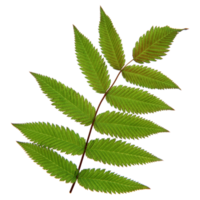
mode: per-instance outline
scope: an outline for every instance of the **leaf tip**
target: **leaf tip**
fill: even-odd
[[[174,132],[169,129],[168,130],[168,133],[172,133]]]
[[[78,26],[74,23],[70,23],[71,28],[72,30],[76,28]]]
[[[173,111],[173,112],[177,112],[177,110],[174,106]]]
[[[17,145],[15,146],[19,147],[19,143],[18,145],[17,140],[13,140],[13,142]]]
[[[76,26],[76,24],[74,23],[70,23],[70,26]]]
[[[100,12],[100,9],[104,10],[104,6],[102,4],[98,4],[98,8]]]
[[[191,30],[191,27],[183,27],[184,30],[189,31]]]
[[[147,189],[144,190],[152,190],[154,189],[150,186],[149,185]]]
[[[158,161],[160,162],[166,162],[166,159],[162,158],[159,159],[162,159]]]

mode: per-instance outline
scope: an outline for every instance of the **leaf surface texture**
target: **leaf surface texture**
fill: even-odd
[[[119,70],[124,66],[125,62],[125,57],[122,45],[121,40],[118,34],[115,29],[111,20],[106,14],[102,8],[100,10],[101,15],[99,27],[99,31],[100,37],[99,41],[101,48],[102,52],[110,65],[115,69]]]
[[[141,90],[137,88],[132,88],[119,85],[121,86],[116,86],[112,87],[106,96],[106,99],[108,103],[112,106],[119,109],[120,110],[135,113],[152,113],[157,111],[166,110],[173,110],[173,108],[172,108],[166,104],[161,100],[153,95],[150,94],[146,91]]]
[[[92,44],[84,35],[80,33],[78,29],[74,26],[75,41],[76,53],[79,65],[80,65],[82,71],[85,75],[88,80],[88,82],[90,85],[96,92],[101,93],[105,93],[107,89],[108,89],[110,85],[110,81],[107,69],[107,67],[103,59],[97,50]]]
[[[168,27],[170,26],[167,26],[163,27],[153,27],[142,36],[140,37],[138,43],[137,41],[133,50],[133,57],[135,61],[136,62],[140,63],[144,63],[144,62],[148,63],[151,61],[156,61],[156,59],[162,59],[161,55],[162,56],[166,55],[166,52],[168,52],[169,47],[173,41],[175,37],[180,31],[184,30],[186,29],[175,29]]]
[[[68,154],[76,155],[80,155],[83,153],[85,145],[85,139],[81,137],[72,130],[67,129],[69,128],[65,128],[62,126],[60,127],[57,125],[52,124],[48,123],[44,123],[38,122],[40,123],[36,123],[16,124],[12,124],[17,128],[29,139],[35,143],[46,146],[46,147],[53,148],[62,152],[64,152]]]
[[[24,149],[31,159],[39,165],[44,169],[52,176],[53,176],[56,178],[60,179],[60,181],[71,182],[75,182],[77,169],[76,165],[69,161],[63,157],[62,157],[57,153],[52,150],[45,148],[47,147],[42,147],[38,145],[29,143],[18,142],[19,145]]]
[[[91,140],[88,145],[86,152],[86,156],[96,161],[100,161],[106,164],[121,166],[133,165],[140,164],[144,164],[162,160],[142,149],[133,145],[125,143],[125,142],[107,139],[97,139],[95,140]]]
[[[122,74],[125,79],[129,82],[140,86],[145,87],[152,89],[163,89],[178,88],[180,89],[175,83],[159,71],[152,69],[148,67],[132,65],[133,66],[128,66],[123,69]]]
[[[112,136],[126,139],[126,138],[130,139],[130,138],[134,139],[143,138],[156,133],[161,132],[167,132],[169,131],[165,129],[150,121],[134,115],[130,115],[117,112],[111,112],[107,111],[107,112],[99,114],[96,119],[94,125],[95,130],[103,134],[106,134]]]
[[[95,108],[91,105],[93,104],[89,103],[87,99],[86,99],[78,93],[71,88],[67,87],[63,84],[59,82],[52,78],[38,74],[34,73],[31,73],[36,79],[40,86],[40,87],[44,93],[48,96],[53,103],[52,105],[53,105],[59,110],[76,121],[87,126],[91,124],[93,120],[95,113]]]
[[[145,189],[149,189],[148,187],[132,180],[126,178],[118,175],[109,171],[106,172],[103,168],[103,170],[99,169],[85,169],[81,171],[78,177],[78,183],[86,189],[89,189],[93,191],[108,193],[124,193],[131,192],[136,190]]]

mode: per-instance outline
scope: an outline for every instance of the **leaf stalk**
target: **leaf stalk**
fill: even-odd
[[[125,65],[124,65],[116,77],[113,83],[112,84],[105,93],[100,102],[96,110],[94,118],[92,124],[91,124],[87,139],[85,146],[84,151],[81,158],[78,169],[78,173],[80,171],[81,167],[86,151],[90,136],[94,125],[97,114],[100,107],[104,99],[111,88],[113,87],[119,76],[125,67],[130,64],[133,60],[133,59],[130,61]],[[70,192],[71,194],[75,185],[76,181],[72,184],[69,194]],[[78,175],[77,174],[76,180],[78,179]]]

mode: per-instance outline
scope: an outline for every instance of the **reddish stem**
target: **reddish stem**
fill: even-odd
[[[100,102],[96,110],[94,118],[90,128],[89,132],[85,146],[84,151],[81,158],[78,169],[79,172],[81,167],[83,161],[83,157],[84,158],[87,147],[89,140],[94,124],[96,117],[97,114],[101,104],[102,104],[103,101],[109,91],[113,86],[117,80],[119,76],[125,67],[133,61],[134,60],[132,60],[128,62],[120,71],[112,84],[109,88],[105,93]],[[74,188],[76,181],[72,184],[69,194],[70,193],[72,193],[73,188]],[[78,174],[76,178],[77,180],[78,176]]]

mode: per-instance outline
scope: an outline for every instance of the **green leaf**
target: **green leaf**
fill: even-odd
[[[125,62],[125,57],[123,49],[121,42],[121,40],[113,25],[113,24],[110,18],[107,16],[102,8],[100,8],[101,17],[99,27],[99,31],[100,37],[99,41],[101,48],[102,52],[110,65],[115,69],[120,70],[124,66]]]
[[[76,165],[69,161],[63,157],[62,157],[57,153],[45,147],[42,147],[38,145],[29,143],[17,142],[26,152],[29,156],[35,162],[48,172],[50,175],[55,177],[56,178],[60,179],[60,181],[70,182],[72,183],[76,181],[76,178],[75,173],[77,169]]]
[[[142,118],[137,116],[120,113],[112,112],[107,111],[107,112],[99,114],[96,118],[94,125],[95,130],[103,134],[105,133],[105,134],[116,137],[122,138],[126,138],[130,139],[130,138],[134,139],[143,138],[156,133],[161,132],[169,132],[169,131],[148,120]]]
[[[160,57],[166,55],[166,52],[168,52],[169,47],[178,33],[183,30],[188,30],[186,29],[175,29],[168,27],[170,26],[166,26],[164,27],[153,27],[142,36],[139,38],[139,42],[136,42],[135,46],[133,50],[133,57],[136,62],[140,63],[144,63],[144,62],[148,63],[151,61],[156,61],[156,59],[163,59]]]
[[[83,153],[85,145],[85,139],[80,137],[78,134],[74,133],[74,131],[69,129],[62,126],[60,127],[57,125],[46,123],[48,124],[44,123],[38,122],[40,123],[35,123],[17,124],[13,124],[13,127],[14,126],[20,130],[23,134],[25,136],[32,141],[41,145],[58,150],[67,154],[77,155],[81,155]]]
[[[107,139],[97,139],[95,140],[91,140],[88,144],[86,152],[86,156],[96,161],[100,161],[106,164],[121,166],[133,165],[140,164],[144,164],[157,161],[161,161],[162,160],[158,158],[144,150],[140,148],[130,144],[126,144],[126,142],[119,141]]]
[[[81,171],[78,177],[78,183],[86,189],[91,189],[89,190],[94,191],[108,193],[125,193],[134,191],[142,189],[149,189],[148,187],[139,183],[124,177],[118,175],[109,171],[105,172],[105,169],[101,170],[101,169],[85,169]]]
[[[173,110],[173,109],[158,98],[150,94],[146,91],[140,90],[141,89],[132,88],[119,85],[121,86],[116,86],[112,87],[106,96],[106,99],[108,103],[112,106],[121,110],[134,113],[150,113],[163,110]]]
[[[159,71],[152,69],[148,67],[132,65],[133,66],[128,66],[123,69],[122,74],[125,79],[129,82],[140,86],[149,88],[154,89],[156,89],[154,88],[161,89],[176,88],[180,89],[175,83]]]
[[[40,86],[40,87],[44,93],[48,96],[53,103],[52,105],[54,105],[57,109],[61,111],[69,117],[70,117],[76,121],[87,126],[91,124],[95,115],[95,108],[82,96],[71,88],[67,87],[63,84],[59,82],[52,78],[31,72],[31,73],[36,79]]]
[[[80,33],[76,27],[74,26],[75,41],[76,53],[78,61],[82,71],[86,76],[90,85],[96,92],[101,93],[105,93],[107,89],[108,89],[110,85],[110,81],[107,69],[107,67],[103,59],[97,50],[92,44],[84,35]]]

